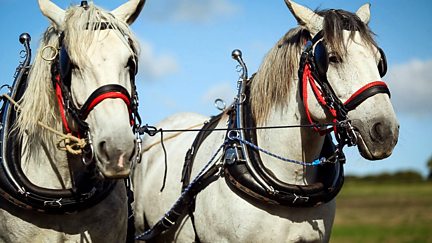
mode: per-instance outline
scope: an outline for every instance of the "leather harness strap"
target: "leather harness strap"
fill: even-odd
[[[343,169],[344,155],[340,151],[338,160],[334,163],[326,163],[318,166],[318,181],[310,185],[295,185],[286,183],[279,180],[265,167],[261,159],[258,151],[247,147],[251,162],[258,174],[268,185],[275,189],[275,193],[270,193],[258,183],[246,165],[242,160],[242,155],[233,163],[225,163],[224,170],[227,183],[234,191],[251,198],[257,199],[266,203],[278,204],[293,207],[307,207],[316,206],[329,201],[335,197],[343,186],[344,178]],[[231,122],[233,127],[229,128],[233,130],[244,127],[255,127],[254,118],[250,116],[251,112],[248,98],[243,102],[244,113],[243,111],[245,124],[238,124]],[[327,135],[321,152],[321,157],[329,158],[336,153],[336,148],[329,135]],[[245,139],[257,145],[258,143],[255,130],[245,130]],[[227,147],[236,148],[240,146],[234,142]],[[245,91],[247,98],[249,95],[249,85]],[[232,122],[237,119],[231,118]],[[241,150],[239,150],[239,154],[241,154]]]
[[[211,118],[209,122],[205,123],[203,127],[196,137],[191,147],[188,151],[185,160],[185,162],[182,173],[182,183],[183,183],[181,196],[172,207],[154,226],[147,230],[142,234],[136,237],[137,240],[142,240],[147,241],[156,237],[165,231],[171,228],[182,218],[188,214],[191,218],[193,228],[195,235],[195,242],[200,242],[195,226],[193,214],[195,203],[196,195],[209,184],[217,179],[216,173],[220,170],[218,167],[214,165],[198,178],[195,178],[193,182],[190,182],[193,163],[198,149],[204,140],[211,134],[211,130],[214,129],[220,120],[223,114],[223,113]]]

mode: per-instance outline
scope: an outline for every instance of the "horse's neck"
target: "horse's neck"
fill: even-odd
[[[306,162],[310,162],[316,159],[320,153],[324,139],[310,128],[304,128],[294,127],[296,128],[267,129],[257,130],[257,141],[259,146],[269,151],[286,158]],[[306,184],[314,182],[315,174],[313,168],[306,168],[302,166],[291,163],[285,162],[265,154],[261,152],[260,155],[264,165],[274,173],[277,178],[287,183]],[[266,120],[261,124],[256,124],[259,126],[301,125],[307,124],[302,106],[302,104],[298,104],[297,91],[293,90],[288,98],[288,105],[284,106],[274,107]]]
[[[21,161],[21,166],[28,179],[34,184],[40,187],[55,189],[63,189],[71,187],[71,182],[68,159],[66,153],[50,146],[46,143],[52,141],[41,141],[35,152],[34,150],[31,156],[25,146],[26,139],[24,139],[23,149]],[[77,162],[73,162],[72,165]]]

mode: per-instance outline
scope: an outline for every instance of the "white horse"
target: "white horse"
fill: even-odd
[[[136,230],[144,233],[146,226],[155,227],[151,232],[140,236],[156,236],[158,241],[191,242],[198,238],[201,242],[325,242],[329,241],[336,208],[335,197],[343,182],[343,155],[340,151],[344,145],[357,145],[361,155],[366,159],[377,160],[390,156],[397,142],[399,126],[389,98],[390,94],[386,85],[381,79],[386,70],[385,56],[374,40],[367,25],[370,19],[369,4],[364,5],[355,14],[340,9],[316,12],[289,0],[284,0],[300,25],[283,36],[269,52],[257,73],[240,89],[234,107],[222,113],[219,120],[212,119],[205,127],[215,130],[196,139],[197,132],[182,132],[165,135],[164,145],[167,152],[168,163],[166,187],[161,191],[164,172],[164,155],[158,140],[158,136],[145,138],[143,148],[145,152],[142,161],[134,171]],[[166,129],[183,129],[206,123],[209,118],[196,114],[177,114],[161,122],[158,127]],[[339,143],[338,150],[331,149],[327,154],[322,152],[327,137],[320,134],[328,132],[317,124],[335,123],[335,135]],[[191,178],[202,178],[192,181],[182,194],[182,200],[176,201],[182,190],[181,180],[189,181],[181,174],[191,169]],[[187,155],[187,161],[195,161],[183,167],[183,158],[194,141],[196,141]],[[280,127],[276,129],[240,129],[254,127]],[[173,229],[158,235],[174,223]],[[203,175],[199,172],[210,162]],[[283,125],[301,125],[283,129]],[[282,159],[271,156],[269,152],[279,155]],[[193,211],[194,221],[187,213]],[[166,213],[175,202],[173,209]],[[236,130],[227,132],[226,128]],[[319,160],[321,154],[326,158]]]
[[[134,80],[139,52],[139,46],[129,27],[138,16],[144,5],[145,0],[131,0],[110,12],[83,1],[80,6],[73,6],[64,10],[48,0],[39,0],[39,6],[42,12],[50,21],[51,25],[44,34],[34,63],[28,73],[24,71],[13,87],[12,97],[19,101],[19,105],[13,105],[8,102],[3,111],[2,150],[0,194],[0,242],[126,242],[128,215],[128,202],[124,180],[129,175],[132,164],[138,157],[137,138],[134,129],[138,119],[136,93]],[[58,144],[59,137],[56,132],[73,134]],[[71,144],[68,140],[74,140],[80,144]]]

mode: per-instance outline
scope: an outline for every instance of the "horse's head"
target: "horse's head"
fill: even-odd
[[[368,27],[370,16],[369,4],[362,6],[355,14],[340,10],[330,10],[317,12],[288,0],[284,0],[299,23],[310,35],[310,40],[305,45],[300,66],[299,78],[304,100],[310,121],[325,122],[350,120],[353,128],[351,136],[357,137],[354,142],[358,144],[361,155],[367,159],[373,160],[385,158],[390,156],[398,139],[399,125],[390,100],[390,93],[386,85],[381,79],[385,74],[387,68],[384,53],[376,44]],[[304,96],[305,91],[315,95]],[[339,128],[350,132],[351,128]]]
[[[135,122],[137,100],[134,79],[137,70],[138,46],[129,28],[140,12],[144,4],[145,0],[131,0],[111,12],[105,11],[85,1],[80,5],[64,10],[48,0],[39,0],[39,5],[42,12],[50,21],[59,34],[59,50],[57,58],[53,65],[53,75],[58,77],[55,83],[58,95],[62,96],[64,107],[60,108],[60,114],[64,108],[63,121],[66,129],[86,137],[91,145],[87,147],[86,157],[94,158],[98,168],[105,177],[112,178],[121,178],[129,175],[131,164],[136,155],[136,137],[132,129]]]

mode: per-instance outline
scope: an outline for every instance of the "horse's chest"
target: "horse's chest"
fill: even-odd
[[[313,208],[297,208],[283,207],[275,205],[258,205],[258,204],[240,197],[229,189],[224,181],[220,180],[201,192],[197,199],[196,207],[195,211],[196,225],[199,235],[204,237],[203,242],[284,242],[326,242],[329,236],[334,215],[333,207],[333,203]]]
[[[0,242],[73,242],[124,242],[126,237],[127,217],[127,206],[123,197],[113,194],[97,205],[89,209],[73,214],[61,214],[57,215],[37,213],[30,210],[25,210],[10,206],[10,204],[0,199],[0,204],[2,208],[0,210]]]

